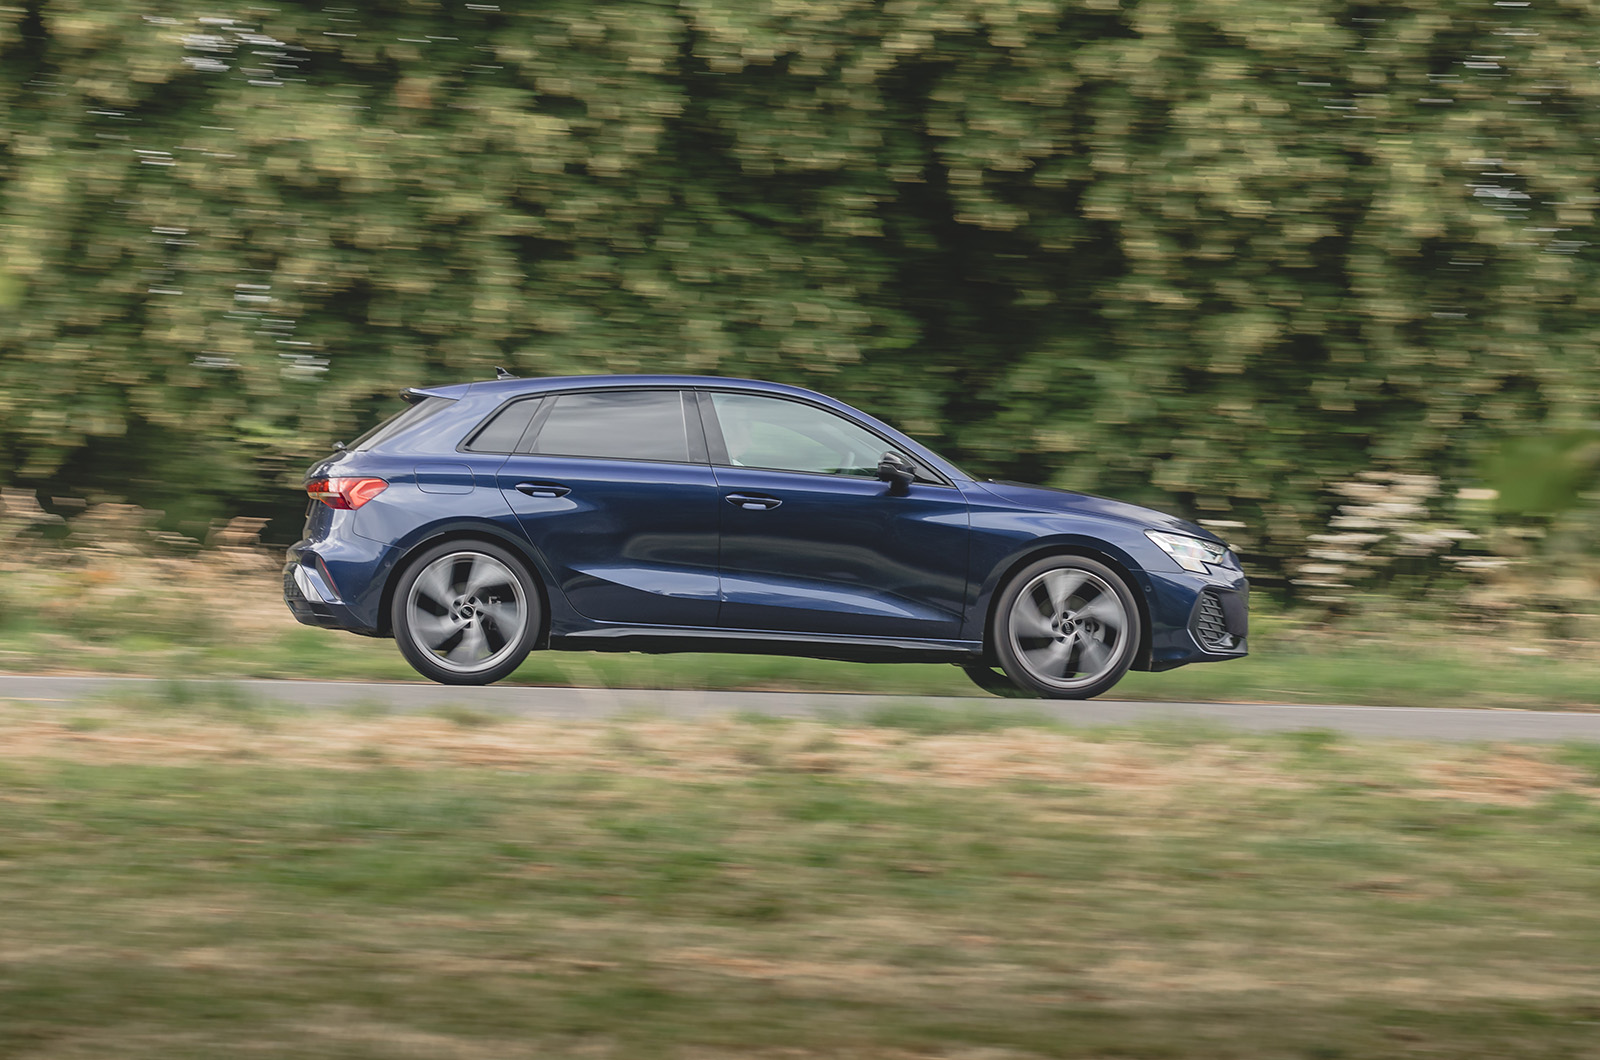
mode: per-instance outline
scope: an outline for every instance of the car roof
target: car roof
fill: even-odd
[[[748,390],[804,397],[848,408],[842,403],[822,393],[791,385],[751,379],[695,375],[633,374],[629,375],[596,375],[507,378],[434,387],[415,388],[410,392],[454,398],[491,394],[504,398],[556,390],[643,386],[666,387],[694,387]]]

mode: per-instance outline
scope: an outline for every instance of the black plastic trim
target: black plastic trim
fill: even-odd
[[[556,650],[628,651],[655,653],[696,652],[727,652],[790,655],[849,661],[942,661],[968,663],[983,658],[982,642],[859,637],[843,635],[770,631],[752,631],[642,626],[612,626],[554,635],[550,646]]]

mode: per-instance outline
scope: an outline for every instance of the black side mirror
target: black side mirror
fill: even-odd
[[[916,476],[916,467],[905,457],[894,451],[887,451],[880,459],[877,471],[877,479],[890,483],[890,493],[905,493]]]

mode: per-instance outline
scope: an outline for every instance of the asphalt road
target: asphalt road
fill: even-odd
[[[512,686],[450,687],[423,683],[381,683],[239,680],[227,683],[254,701],[318,709],[380,705],[398,711],[423,711],[451,705],[532,717],[594,719],[626,713],[653,712],[679,718],[746,712],[775,716],[848,718],[878,706],[907,700],[889,696],[799,692],[721,692]],[[1132,702],[1102,699],[1077,703],[969,698],[907,697],[932,706],[968,710],[978,707],[1043,714],[1070,725],[1113,725],[1151,719],[1202,721],[1245,731],[1333,730],[1353,736],[1476,741],[1481,740],[1600,741],[1600,713],[1302,705]],[[0,700],[62,705],[160,687],[160,682],[138,678],[0,675]]]

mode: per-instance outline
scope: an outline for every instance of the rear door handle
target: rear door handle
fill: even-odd
[[[518,491],[529,496],[552,498],[563,496],[571,492],[570,488],[556,483],[540,482],[522,482],[513,487]]]
[[[771,510],[781,505],[781,500],[770,496],[736,493],[727,495],[726,501],[746,510]]]

